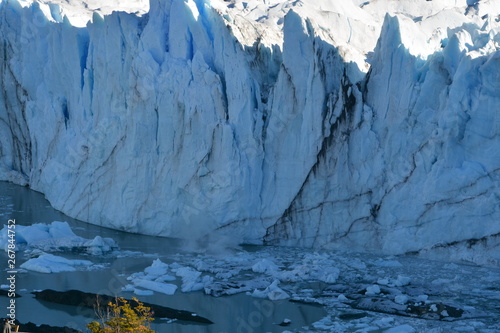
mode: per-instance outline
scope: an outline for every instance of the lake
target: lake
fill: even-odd
[[[61,305],[35,299],[30,293],[35,290],[50,289],[61,291],[75,289],[83,291],[123,296],[129,298],[136,296],[142,301],[194,312],[213,321],[213,325],[203,325],[155,320],[152,326],[157,332],[252,332],[281,332],[285,329],[277,325],[285,318],[293,319],[288,329],[298,328],[316,321],[325,316],[327,312],[321,307],[291,302],[287,300],[271,301],[240,294],[230,296],[214,297],[205,295],[202,291],[184,293],[177,291],[175,295],[167,295],[156,293],[151,296],[139,296],[120,290],[130,282],[125,278],[133,273],[142,271],[158,257],[168,263],[179,255],[195,256],[199,254],[183,250],[183,242],[172,239],[131,234],[85,223],[71,218],[52,208],[43,195],[27,188],[0,181],[0,217],[2,224],[7,224],[8,219],[16,219],[17,225],[30,225],[34,223],[50,223],[54,221],[67,221],[76,234],[85,238],[93,238],[97,235],[114,239],[122,252],[132,251],[137,253],[121,257],[110,255],[93,257],[76,253],[54,253],[69,259],[81,258],[104,265],[103,269],[88,271],[67,272],[46,274],[30,271],[18,274],[16,284],[20,297],[16,303],[17,319],[23,322],[64,326],[84,330],[85,325],[96,317],[93,309]],[[27,259],[22,253],[17,253],[17,267]],[[0,284],[6,284],[7,272],[2,270]],[[7,305],[8,297],[0,297],[2,308]],[[0,261],[7,263],[7,255],[2,251],[0,257]],[[223,255],[233,255],[229,252]]]
[[[99,256],[69,251],[51,253],[69,259],[83,259],[92,261],[91,268],[78,271],[46,274],[33,271],[22,271],[17,276],[16,285],[21,298],[17,298],[17,317],[20,321],[71,327],[85,331],[85,325],[96,317],[93,309],[61,305],[35,299],[31,292],[44,289],[65,291],[73,289],[129,298],[136,296],[141,301],[194,312],[214,322],[210,325],[156,319],[151,326],[157,332],[326,332],[383,332],[394,327],[399,332],[500,332],[500,270],[498,266],[479,266],[464,262],[444,262],[424,259],[414,256],[392,256],[344,251],[327,251],[313,249],[248,246],[214,251],[193,247],[191,242],[173,239],[132,234],[88,224],[71,218],[53,209],[40,193],[5,182],[0,182],[0,218],[5,225],[9,219],[16,219],[17,226],[65,220],[77,235],[89,239],[99,236],[114,239],[120,250]],[[197,291],[181,292],[186,283],[178,274],[173,283],[179,287],[173,296],[136,288],[139,295],[121,289],[130,290],[131,275],[143,272],[157,259],[172,267],[189,268],[207,279],[204,289]],[[273,301],[255,296],[267,296],[264,287],[278,284],[287,298]],[[245,292],[219,297],[207,295],[203,290],[214,290],[218,288],[229,293],[241,287],[246,288]],[[18,252],[16,266],[29,259],[25,252]],[[0,282],[5,290],[8,274],[5,268],[0,275]],[[0,306],[4,309],[10,299],[0,295]],[[0,261],[7,264],[7,254],[1,251]],[[291,322],[288,327],[278,325],[288,318]],[[32,257],[40,254],[36,250],[29,252]]]

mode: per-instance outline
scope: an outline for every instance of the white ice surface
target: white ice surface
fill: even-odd
[[[204,293],[217,297],[229,297],[234,294],[241,293],[275,302],[290,300],[323,305],[328,312],[328,316],[317,322],[302,328],[299,332],[384,332],[391,329],[395,332],[496,332],[498,322],[494,320],[500,294],[494,287],[500,280],[500,271],[495,267],[482,267],[423,260],[412,257],[384,257],[368,254],[345,252],[316,252],[312,250],[295,248],[264,247],[250,252],[240,250],[223,254],[178,253],[157,259],[142,272],[132,274],[129,280],[133,281],[139,278],[152,281],[167,281],[180,286],[179,291],[184,292],[198,291],[202,284]],[[405,309],[414,305],[422,306],[433,315],[449,315],[443,320],[415,318],[391,314],[393,307],[400,306]],[[382,305],[374,311],[355,308],[356,301],[376,299]],[[449,304],[467,312],[467,318],[455,320],[442,304]],[[337,271],[336,278],[330,282],[321,281],[322,276],[311,273],[321,269],[325,271]],[[304,268],[299,275],[294,275],[293,279],[281,279],[299,267]],[[146,286],[140,289],[141,293],[155,290]],[[138,290],[137,286],[129,285],[128,291]],[[365,313],[359,318],[345,318]],[[173,275],[178,277],[171,282]],[[189,288],[196,285],[200,287]]]
[[[16,250],[31,250],[35,249],[49,252],[56,251],[83,251],[93,255],[100,255],[110,252],[118,247],[116,243],[113,239],[97,236],[93,239],[86,239],[76,235],[67,222],[55,221],[49,224],[37,223],[29,226],[15,225],[15,240]],[[5,226],[0,232],[0,243],[3,249],[7,252],[8,244],[8,228]]]
[[[63,257],[50,254],[43,254],[36,258],[30,259],[23,263],[20,267],[27,270],[43,273],[51,273],[70,272],[80,270],[90,269],[93,265],[92,261],[87,260],[69,259]]]
[[[114,11],[120,11],[142,15],[146,14],[149,9],[149,0],[108,0],[104,1],[100,0],[53,0],[47,1],[25,0],[20,0],[19,3],[23,6],[32,6],[36,2],[39,6],[46,18],[54,22],[63,22],[65,18],[74,26],[81,27],[85,27],[89,21],[91,21],[95,12],[101,16],[109,15]]]
[[[401,326],[393,327],[383,332],[387,333],[415,333],[416,331],[412,326],[408,325],[399,325]]]
[[[278,300],[288,299],[290,296],[278,286],[279,284],[279,280],[274,280],[270,285],[263,290],[259,290],[255,289],[250,295],[254,297],[263,298],[268,298],[268,299],[273,301]]]
[[[173,276],[168,274],[170,270],[169,266],[158,259],[153,261],[152,265],[148,267],[142,272],[135,273],[127,278],[131,283],[131,285],[125,286],[123,290],[135,291],[133,292],[138,295],[143,295],[146,290],[153,291],[169,295],[173,295],[177,289],[177,285],[165,282],[170,281],[174,281],[177,279]]]

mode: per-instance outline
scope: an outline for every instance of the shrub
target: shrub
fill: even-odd
[[[135,298],[132,299],[137,305],[133,306],[126,300],[123,298],[117,298],[115,302],[116,303],[110,302],[104,311],[97,303],[96,308],[97,314],[101,322],[93,321],[86,326],[93,333],[155,333],[150,327],[150,323],[153,319],[153,313],[150,308],[145,306]]]

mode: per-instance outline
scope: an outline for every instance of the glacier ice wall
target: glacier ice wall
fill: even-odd
[[[411,252],[426,248],[454,245],[460,241],[484,239],[491,235],[498,235],[500,213],[499,209],[500,159],[499,140],[500,80],[500,51],[486,35],[473,46],[468,30],[460,30],[449,39],[441,52],[434,53],[426,62],[412,55],[405,46],[400,19],[387,17],[375,51],[371,68],[362,87],[353,87],[339,100],[343,107],[341,118],[335,123],[337,127],[328,139],[328,143],[294,201],[276,224],[271,227],[265,239],[308,246],[319,245],[349,246],[353,243],[362,248],[369,244],[390,252]]]
[[[464,12],[448,11],[448,28],[433,31],[439,47],[426,49],[429,36],[414,33],[420,17],[408,15],[384,16],[380,28],[353,18],[362,9],[350,3],[316,18],[300,6],[288,8],[280,18],[281,29],[274,33],[239,15],[230,15],[202,0],[151,0],[149,13],[142,16],[118,11],[103,17],[96,13],[86,27],[77,27],[51,6],[36,2],[29,6],[6,0],[0,3],[0,85],[0,178],[29,186],[44,193],[54,207],[83,221],[138,233],[189,238],[229,236],[237,242],[264,243],[405,253],[462,246],[466,251],[478,242],[491,250],[493,260],[499,260],[500,210],[500,58],[498,29],[494,17],[482,17],[484,26],[459,21]],[[370,38],[374,48],[365,54],[353,46],[357,42],[371,48]],[[324,28],[328,22],[336,23],[330,31]],[[476,5],[464,9],[479,11]]]

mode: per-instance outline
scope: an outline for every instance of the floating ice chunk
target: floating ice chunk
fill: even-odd
[[[157,260],[154,260],[151,266],[147,267],[144,271],[145,274],[149,276],[158,277],[167,274],[169,268],[168,264],[163,263],[160,259],[155,259]]]
[[[250,294],[251,296],[259,298],[267,298],[267,295],[266,290],[261,291],[256,289],[255,289],[253,293]]]
[[[339,276],[340,272],[339,268],[333,267],[325,267],[324,269],[319,272],[318,273],[318,280],[322,281],[326,283],[335,283]]]
[[[419,295],[416,299],[417,302],[425,302],[423,303],[427,302],[428,298],[428,295]]]
[[[127,279],[132,282],[133,286],[124,287],[130,292],[132,287],[137,287],[171,295],[175,293],[178,287],[174,284],[166,283],[167,282],[175,281],[177,278],[169,274],[171,272],[182,279],[181,291],[185,292],[202,290],[208,285],[213,282],[213,278],[209,276],[201,276],[202,273],[190,267],[183,266],[176,263],[170,265],[163,263],[159,258],[153,261],[152,265],[146,268],[143,272],[133,273]]]
[[[403,267],[403,266],[399,261],[395,260],[386,260],[378,259],[373,263],[377,266],[384,267]]]
[[[155,281],[160,282],[171,282],[176,280],[176,277],[166,274],[168,275],[164,275],[159,277],[155,279]]]
[[[394,284],[399,287],[409,285],[411,280],[409,277],[398,275],[398,277]]]
[[[127,284],[126,286],[122,287],[122,289],[121,290],[125,292],[133,292],[134,290],[134,286],[131,284]]]
[[[197,285],[199,283],[199,279],[202,273],[190,267],[182,267],[175,270],[177,276],[182,278],[182,291],[185,292],[196,290],[199,290],[203,289],[202,287]],[[200,289],[197,289],[197,287],[200,287]]]
[[[348,299],[345,295],[341,294],[339,295],[338,295],[337,299],[342,302],[348,301]]]
[[[406,304],[406,303],[408,300],[408,296],[404,295],[397,295],[395,298],[395,303],[400,304]]]
[[[84,247],[87,248],[87,252],[90,254],[95,255],[101,255],[105,253],[111,252],[113,249],[117,248],[116,243],[110,238],[102,238],[101,236],[97,236],[92,240],[88,241],[84,243]]]
[[[133,290],[134,293],[139,296],[151,296],[155,293],[153,291],[149,290],[137,289],[137,288]]]
[[[258,262],[252,266],[252,270],[255,272],[260,273],[264,273],[271,274],[278,271],[279,269],[277,265],[272,261],[268,259],[263,259]]]
[[[406,325],[402,325],[388,329],[389,330],[383,331],[386,333],[415,333],[416,331],[412,326],[405,324]]]
[[[132,273],[127,279],[133,283],[128,285],[121,290],[126,291],[132,291],[138,295],[144,295],[144,291],[141,289],[145,289],[169,295],[174,295],[178,287],[175,284],[165,283],[167,281],[175,281],[176,278],[168,274],[169,270],[169,265],[162,262],[159,258],[153,261],[152,265],[145,268],[144,272]],[[143,288],[138,290],[136,287]]]
[[[366,265],[364,262],[357,258],[354,258],[356,259],[350,261],[347,263],[350,267],[361,270],[365,270],[367,266]]]
[[[177,276],[182,278],[182,284],[181,288],[182,292],[198,291],[203,289],[210,284],[214,280],[209,276],[200,277],[202,273],[196,270],[191,267],[179,267],[174,270]]]
[[[157,292],[169,295],[174,295],[178,287],[176,285],[172,284],[165,283],[148,280],[142,279],[137,279],[133,281],[133,282],[135,286]],[[136,292],[135,289],[134,292]]]
[[[328,316],[318,321],[313,323],[312,326],[316,329],[323,330],[321,331],[336,332],[343,332],[347,331],[347,327],[346,326],[341,324],[336,320],[332,320],[331,316]]]
[[[24,269],[38,272],[43,273],[57,273],[62,272],[77,271],[77,269],[86,269],[94,264],[90,261],[86,260],[72,260],[50,254],[43,254],[37,258],[30,259],[21,265],[20,267]]]
[[[271,300],[277,300],[286,299],[290,297],[287,293],[280,288],[278,287],[279,281],[280,280],[274,280],[267,288],[261,291],[260,291],[256,289],[251,295],[254,297],[263,298],[267,298]]]
[[[336,263],[327,256],[329,255],[323,255],[315,253],[316,254],[306,254],[302,260],[291,265],[291,270],[282,270],[275,272],[272,276],[280,281],[295,282],[306,280],[318,280],[327,283],[335,283],[339,276],[340,270],[336,267]]]
[[[16,242],[17,250],[27,249],[25,248],[36,249],[48,252],[53,251],[84,251],[94,255],[100,255],[112,251],[118,247],[113,239],[109,238],[104,238],[97,236],[93,239],[89,240],[76,235],[67,222],[61,222],[55,221],[50,224],[39,223],[28,226],[16,225]],[[4,227],[0,233],[0,243],[5,250],[7,247],[7,227]]]
[[[389,278],[381,278],[377,280],[377,282],[380,286],[381,285],[389,286],[390,282]]]
[[[291,323],[292,322],[291,319],[286,318],[278,325],[283,326],[289,326]]]
[[[381,278],[377,280],[377,284],[392,287],[400,287],[405,286],[410,284],[411,278],[399,275],[398,275],[397,279],[385,278]]]
[[[446,263],[443,267],[443,268],[451,270],[458,270],[460,268],[457,264],[451,263],[447,264]]]
[[[377,285],[370,285],[372,286],[368,286],[366,289],[365,295],[375,295],[380,293],[380,287]]]
[[[394,318],[390,317],[385,317],[374,321],[374,325],[375,324],[383,328],[388,328],[393,325],[390,323],[394,322]]]
[[[434,285],[440,285],[447,284],[453,281],[454,280],[449,279],[440,278],[433,280],[431,283]]]
[[[313,268],[308,265],[299,265],[292,270],[282,271],[278,272],[273,276],[283,281],[294,282],[300,281],[303,280],[310,279],[313,271],[312,269]]]

